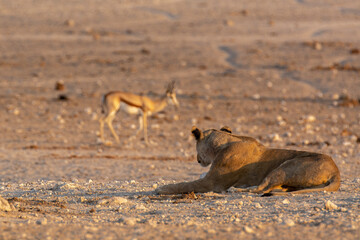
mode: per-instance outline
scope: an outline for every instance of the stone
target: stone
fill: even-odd
[[[0,211],[3,211],[8,212],[16,210],[14,206],[11,204],[5,199],[0,196]]]
[[[294,221],[290,219],[285,219],[284,222],[285,225],[290,226],[290,227],[295,225]]]
[[[338,206],[330,201],[329,199],[328,201],[326,201],[325,205],[325,209],[328,210],[337,210],[338,208]]]
[[[119,219],[119,222],[124,224],[127,225],[132,226],[136,224],[137,223],[137,219],[136,218],[128,217],[123,217]]]
[[[36,224],[41,225],[46,225],[47,223],[47,219],[45,218],[43,219],[38,220],[37,219]]]
[[[51,189],[56,191],[60,190],[67,190],[84,189],[84,187],[78,184],[74,183],[60,183],[62,184],[58,184],[53,188]]]
[[[245,226],[244,229],[245,232],[248,233],[254,233],[254,230],[251,228],[247,226]]]
[[[112,198],[107,198],[99,200],[97,204],[102,205],[121,205],[128,202],[129,201],[125,198],[121,197],[110,197]]]

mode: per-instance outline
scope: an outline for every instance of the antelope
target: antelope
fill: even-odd
[[[118,111],[121,110],[129,114],[135,114],[139,115],[139,128],[136,134],[138,134],[143,128],[144,139],[146,144],[148,144],[147,127],[147,117],[154,113],[158,112],[164,109],[169,103],[174,105],[177,107],[179,106],[174,89],[175,84],[174,80],[168,84],[168,85],[164,94],[160,98],[156,99],[152,99],[146,96],[137,95],[132,93],[127,92],[115,91],[110,92],[102,96],[102,113],[104,114],[100,119],[100,137],[102,142],[105,143],[104,136],[104,124],[105,122],[108,126],[117,143],[120,143],[119,138],[114,129],[112,123]]]

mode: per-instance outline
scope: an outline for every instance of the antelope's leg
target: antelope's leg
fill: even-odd
[[[99,121],[100,123],[100,138],[103,143],[105,141],[104,136],[104,120],[103,116],[102,116]]]
[[[119,138],[114,129],[112,125],[112,121],[114,120],[115,116],[115,114],[109,114],[106,118],[105,120],[108,126],[114,137],[119,144],[119,141],[120,143]]]
[[[143,115],[143,123],[144,139],[146,144],[148,144],[147,128],[147,114],[144,110]]]
[[[139,115],[138,119],[139,121],[139,127],[136,133],[137,136],[143,128],[143,116]]]

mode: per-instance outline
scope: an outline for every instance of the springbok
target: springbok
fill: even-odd
[[[102,142],[105,143],[104,136],[104,123],[108,123],[107,124],[112,134],[119,144],[119,138],[114,129],[112,123],[118,111],[121,110],[129,114],[139,114],[139,128],[137,134],[143,129],[145,143],[148,144],[147,129],[147,117],[152,114],[158,112],[162,110],[170,103],[177,107],[179,106],[174,89],[175,85],[175,81],[171,81],[167,86],[165,94],[158,99],[152,99],[146,96],[137,95],[132,93],[127,92],[115,91],[110,92],[102,96],[102,113],[104,114],[100,119],[100,137]]]

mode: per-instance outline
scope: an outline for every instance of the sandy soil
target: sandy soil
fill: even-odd
[[[360,1],[282,1],[217,1],[163,0],[81,1],[14,1],[0,0],[0,195],[14,207],[13,211],[0,211],[0,239],[242,239],[360,239],[360,234],[360,142],[360,78]],[[342,184],[338,192],[266,197],[231,190],[221,194],[212,193],[163,197],[154,194],[154,188],[168,183],[198,179],[205,170],[195,162],[195,143],[189,131],[194,124],[203,129],[230,126],[236,134],[253,136],[267,146],[315,151],[332,155],[341,172]],[[181,108],[168,107],[148,120],[151,145],[147,147],[140,136],[133,136],[137,125],[137,118],[119,113],[114,123],[122,144],[100,145],[98,139],[101,95],[111,90],[121,90],[158,97],[164,92],[165,84],[174,79]],[[54,89],[58,82],[64,83],[64,90]],[[332,209],[325,208],[329,200],[334,205]],[[106,128],[106,139],[114,140]]]

